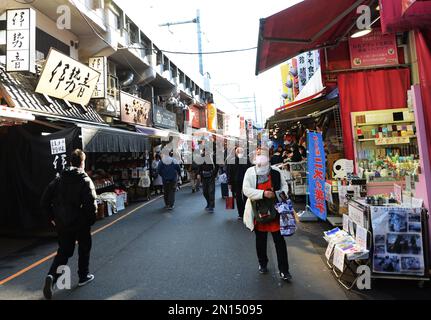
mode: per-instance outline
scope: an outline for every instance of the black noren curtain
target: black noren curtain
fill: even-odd
[[[55,178],[57,173],[61,172],[68,161],[67,157],[73,149],[81,147],[79,137],[80,129],[75,127],[66,129],[44,136],[40,132],[36,134],[29,131],[23,126],[9,128],[7,134],[0,139],[0,228],[15,227],[26,229],[42,227],[47,225],[47,219],[41,212],[39,204],[42,193],[51,180]],[[65,151],[63,147],[65,142]]]

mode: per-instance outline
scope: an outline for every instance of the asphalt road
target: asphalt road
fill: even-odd
[[[72,289],[56,292],[54,299],[169,299],[181,300],[234,299],[250,299],[269,300],[292,299],[353,299],[338,284],[324,263],[322,258],[305,232],[300,230],[297,234],[287,240],[291,270],[294,279],[289,283],[279,280],[274,246],[271,237],[268,238],[269,269],[270,273],[266,275],[259,275],[255,246],[254,234],[247,230],[243,224],[236,219],[236,211],[225,211],[224,200],[220,199],[220,187],[217,186],[217,203],[215,215],[204,212],[205,202],[202,194],[192,194],[189,188],[183,188],[177,195],[176,209],[172,212],[165,212],[162,199],[153,201],[94,235],[90,269],[95,275],[95,281],[81,289],[77,287],[77,260],[76,256],[69,261],[72,271]],[[52,260],[48,260],[0,286],[0,299],[43,299],[41,288],[47,271]],[[46,241],[37,246],[24,249],[0,261],[1,280],[56,251],[56,244],[52,241]],[[120,217],[114,216],[96,224],[95,230]]]

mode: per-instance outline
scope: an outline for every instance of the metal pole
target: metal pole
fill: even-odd
[[[197,22],[196,20],[197,26],[198,45],[199,59],[199,69],[200,73],[203,77],[204,74],[203,67],[203,63],[202,44],[202,36],[200,18],[200,9],[197,9]]]

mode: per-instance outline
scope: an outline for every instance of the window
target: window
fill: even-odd
[[[120,30],[121,28],[121,22],[120,15],[111,8],[109,9],[108,10],[108,23],[111,28],[115,28],[116,30]]]

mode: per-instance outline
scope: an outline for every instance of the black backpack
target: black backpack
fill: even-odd
[[[81,213],[80,209],[73,205],[64,201],[64,197],[63,195],[65,191],[64,186],[62,182],[62,178],[58,178],[56,181],[55,189],[55,195],[53,199],[53,211],[54,219],[57,225],[61,228],[68,228],[72,227],[77,224],[79,218]]]

